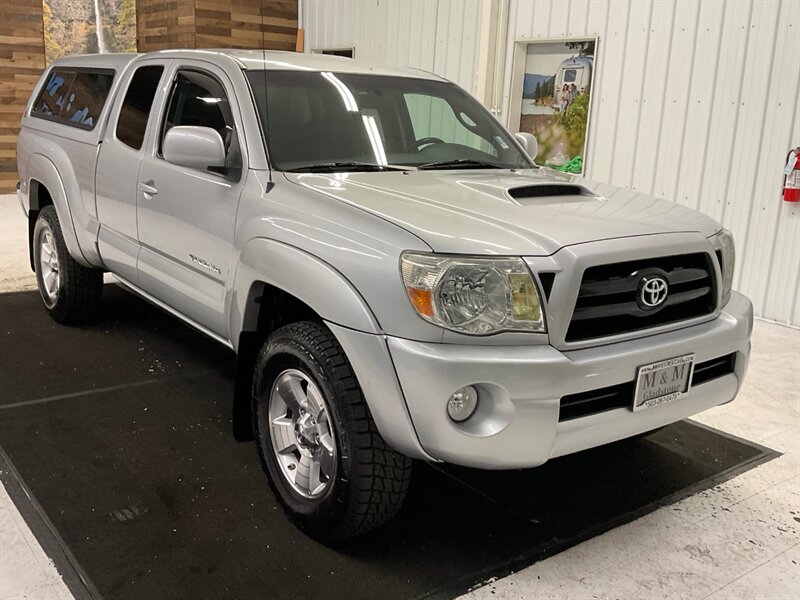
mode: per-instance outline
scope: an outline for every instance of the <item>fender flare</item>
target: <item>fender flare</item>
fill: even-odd
[[[262,290],[259,282],[271,285],[293,296],[306,304],[324,320],[342,346],[350,361],[379,432],[388,444],[406,455],[427,460],[433,460],[420,445],[401,391],[381,326],[364,299],[346,277],[334,267],[316,256],[289,244],[267,238],[253,238],[247,242],[241,252],[230,295],[231,340],[237,353],[242,331],[257,331],[258,319],[252,308]],[[242,395],[242,414],[249,413],[249,388],[247,393]]]
[[[241,331],[255,331],[257,325],[248,306],[255,300],[250,295],[255,283],[262,282],[273,286],[297,298],[306,304],[325,320],[344,327],[367,333],[382,333],[380,325],[364,299],[343,274],[321,259],[294,246],[268,238],[253,238],[247,242],[241,251],[230,294],[230,339],[236,349]]]
[[[85,257],[79,243],[71,210],[62,178],[55,164],[43,154],[35,153],[30,156],[25,172],[28,179],[28,193],[31,194],[31,180],[35,181],[47,188],[57,214],[66,246],[70,254],[78,263],[88,267],[93,266]],[[33,208],[29,201],[29,211]]]

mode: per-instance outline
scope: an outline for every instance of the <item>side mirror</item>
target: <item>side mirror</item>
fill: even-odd
[[[195,126],[174,126],[168,130],[163,142],[163,154],[166,161],[174,165],[203,170],[224,167],[226,160],[224,144],[219,132],[209,127]]]
[[[514,135],[515,137],[532,160],[535,160],[538,153],[538,142],[536,138],[533,134],[525,132],[519,132]]]

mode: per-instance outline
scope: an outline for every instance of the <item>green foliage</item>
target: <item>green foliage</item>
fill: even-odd
[[[588,117],[589,101],[589,95],[585,93],[578,95],[565,112],[556,114],[555,121],[564,129],[567,139],[567,151],[570,157],[574,157],[582,152],[586,135],[586,129]]]
[[[594,56],[595,52],[595,40],[587,40],[585,41],[569,41],[565,43],[567,47],[573,50],[579,50],[579,56]]]

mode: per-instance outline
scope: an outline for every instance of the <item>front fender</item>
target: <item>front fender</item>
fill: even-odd
[[[252,297],[261,287],[256,283],[263,282],[292,295],[309,306],[327,323],[348,356],[380,434],[389,445],[408,456],[428,460],[432,460],[420,445],[398,382],[381,327],[365,300],[343,274],[317,257],[289,244],[265,238],[255,238],[246,243],[241,253],[230,297],[231,341],[237,351],[242,331],[255,331],[257,327],[257,311],[247,310],[257,298]]]
[[[267,238],[255,238],[247,242],[241,252],[230,294],[230,340],[236,347],[241,331],[254,331],[257,324],[247,309],[253,284],[259,282],[271,285],[297,298],[306,304],[325,320],[344,327],[368,333],[381,333],[380,325],[361,295],[343,275],[330,265],[313,255],[293,246]]]

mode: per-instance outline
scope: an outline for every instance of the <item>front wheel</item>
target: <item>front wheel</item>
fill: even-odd
[[[35,224],[32,241],[37,284],[44,306],[53,319],[62,324],[75,324],[89,320],[96,314],[102,296],[103,274],[100,270],[85,267],[79,264],[71,257],[64,241],[60,223],[54,206],[46,206],[39,213]]]
[[[274,492],[289,518],[302,530],[315,539],[330,542],[361,535],[390,519],[400,507],[408,489],[412,461],[388,447],[379,434],[349,362],[334,336],[322,323],[307,321],[290,324],[273,332],[256,359],[253,389],[253,420],[260,456]]]

